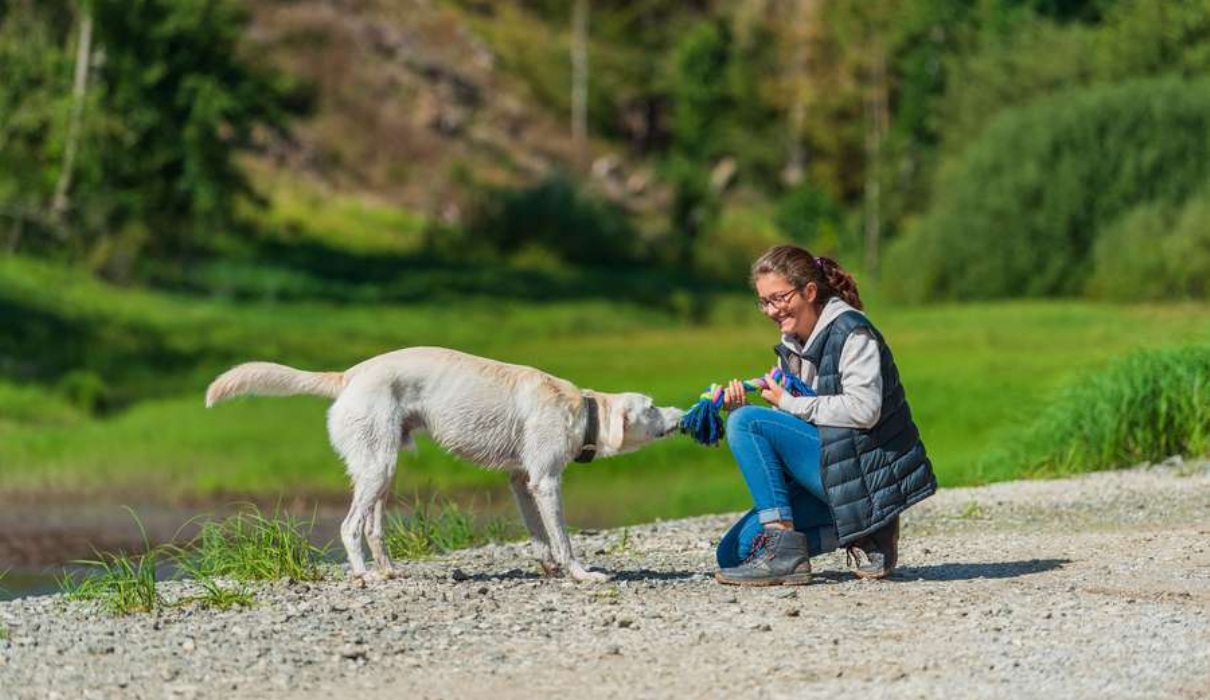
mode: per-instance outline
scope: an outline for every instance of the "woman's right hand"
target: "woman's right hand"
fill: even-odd
[[[747,404],[745,391],[741,381],[737,379],[733,379],[725,388],[722,409],[730,411]]]

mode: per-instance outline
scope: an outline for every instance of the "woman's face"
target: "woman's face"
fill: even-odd
[[[804,340],[809,337],[819,317],[819,311],[815,303],[818,292],[816,284],[812,281],[802,288],[795,288],[783,275],[771,273],[757,278],[755,282],[759,308],[779,329],[781,333],[795,335]]]

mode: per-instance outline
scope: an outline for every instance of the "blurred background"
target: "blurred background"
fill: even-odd
[[[1067,0],[0,0],[0,573],[0,596],[39,590],[62,562],[143,541],[124,504],[136,511],[154,541],[168,539],[191,518],[246,502],[315,516],[318,533],[330,534],[347,504],[347,481],[325,438],[325,400],[253,398],[205,411],[203,388],[229,365],[255,358],[328,371],[398,347],[440,345],[538,367],[599,391],[637,390],[686,408],[709,383],[761,375],[772,363],[776,331],[756,310],[746,283],[749,263],[771,244],[794,241],[855,271],[870,314],[892,347],[943,486],[1119,467],[1210,452],[1210,0]],[[568,521],[583,529],[747,508],[747,494],[727,452],[677,438],[624,458],[570,467],[566,479]],[[457,462],[427,441],[400,461],[397,508],[449,501],[476,513],[513,514],[504,476]]]

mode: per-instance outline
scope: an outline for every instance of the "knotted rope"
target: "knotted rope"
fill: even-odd
[[[721,417],[721,412],[726,386],[713,383],[707,390],[700,395],[698,402],[683,416],[680,429],[701,444],[715,446],[724,436],[724,422]],[[769,376],[793,396],[812,396],[816,393],[796,375],[784,373],[780,367],[774,367]],[[746,393],[763,390],[768,386],[764,377],[742,381],[742,385]]]

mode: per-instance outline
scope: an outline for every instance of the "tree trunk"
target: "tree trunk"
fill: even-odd
[[[80,33],[75,62],[75,70],[69,130],[64,150],[63,165],[56,187],[51,206],[51,220],[60,225],[69,205],[68,195],[71,185],[75,162],[80,140],[84,105],[87,91],[88,76],[91,60],[91,49],[93,25],[93,19],[87,5],[81,5]]]
[[[871,278],[877,278],[880,252],[882,213],[881,197],[883,149],[889,126],[889,101],[886,71],[886,55],[880,39],[876,35],[871,42],[871,62],[865,94],[865,166],[865,205],[864,210],[865,248],[864,268]]]
[[[783,181],[791,187],[799,184],[805,176],[807,155],[804,140],[804,128],[807,112],[807,101],[809,97],[809,70],[811,22],[813,18],[812,0],[796,0],[794,7],[793,29],[791,33],[791,39],[794,45],[791,66],[791,83],[793,87],[793,98],[788,117],[788,136],[787,161],[783,173]]]
[[[588,0],[575,0],[573,11],[573,28],[571,46],[572,80],[571,103],[571,129],[574,152],[578,165],[583,168],[588,165],[587,129],[587,109],[589,72],[588,59],[588,20],[589,4]]]

